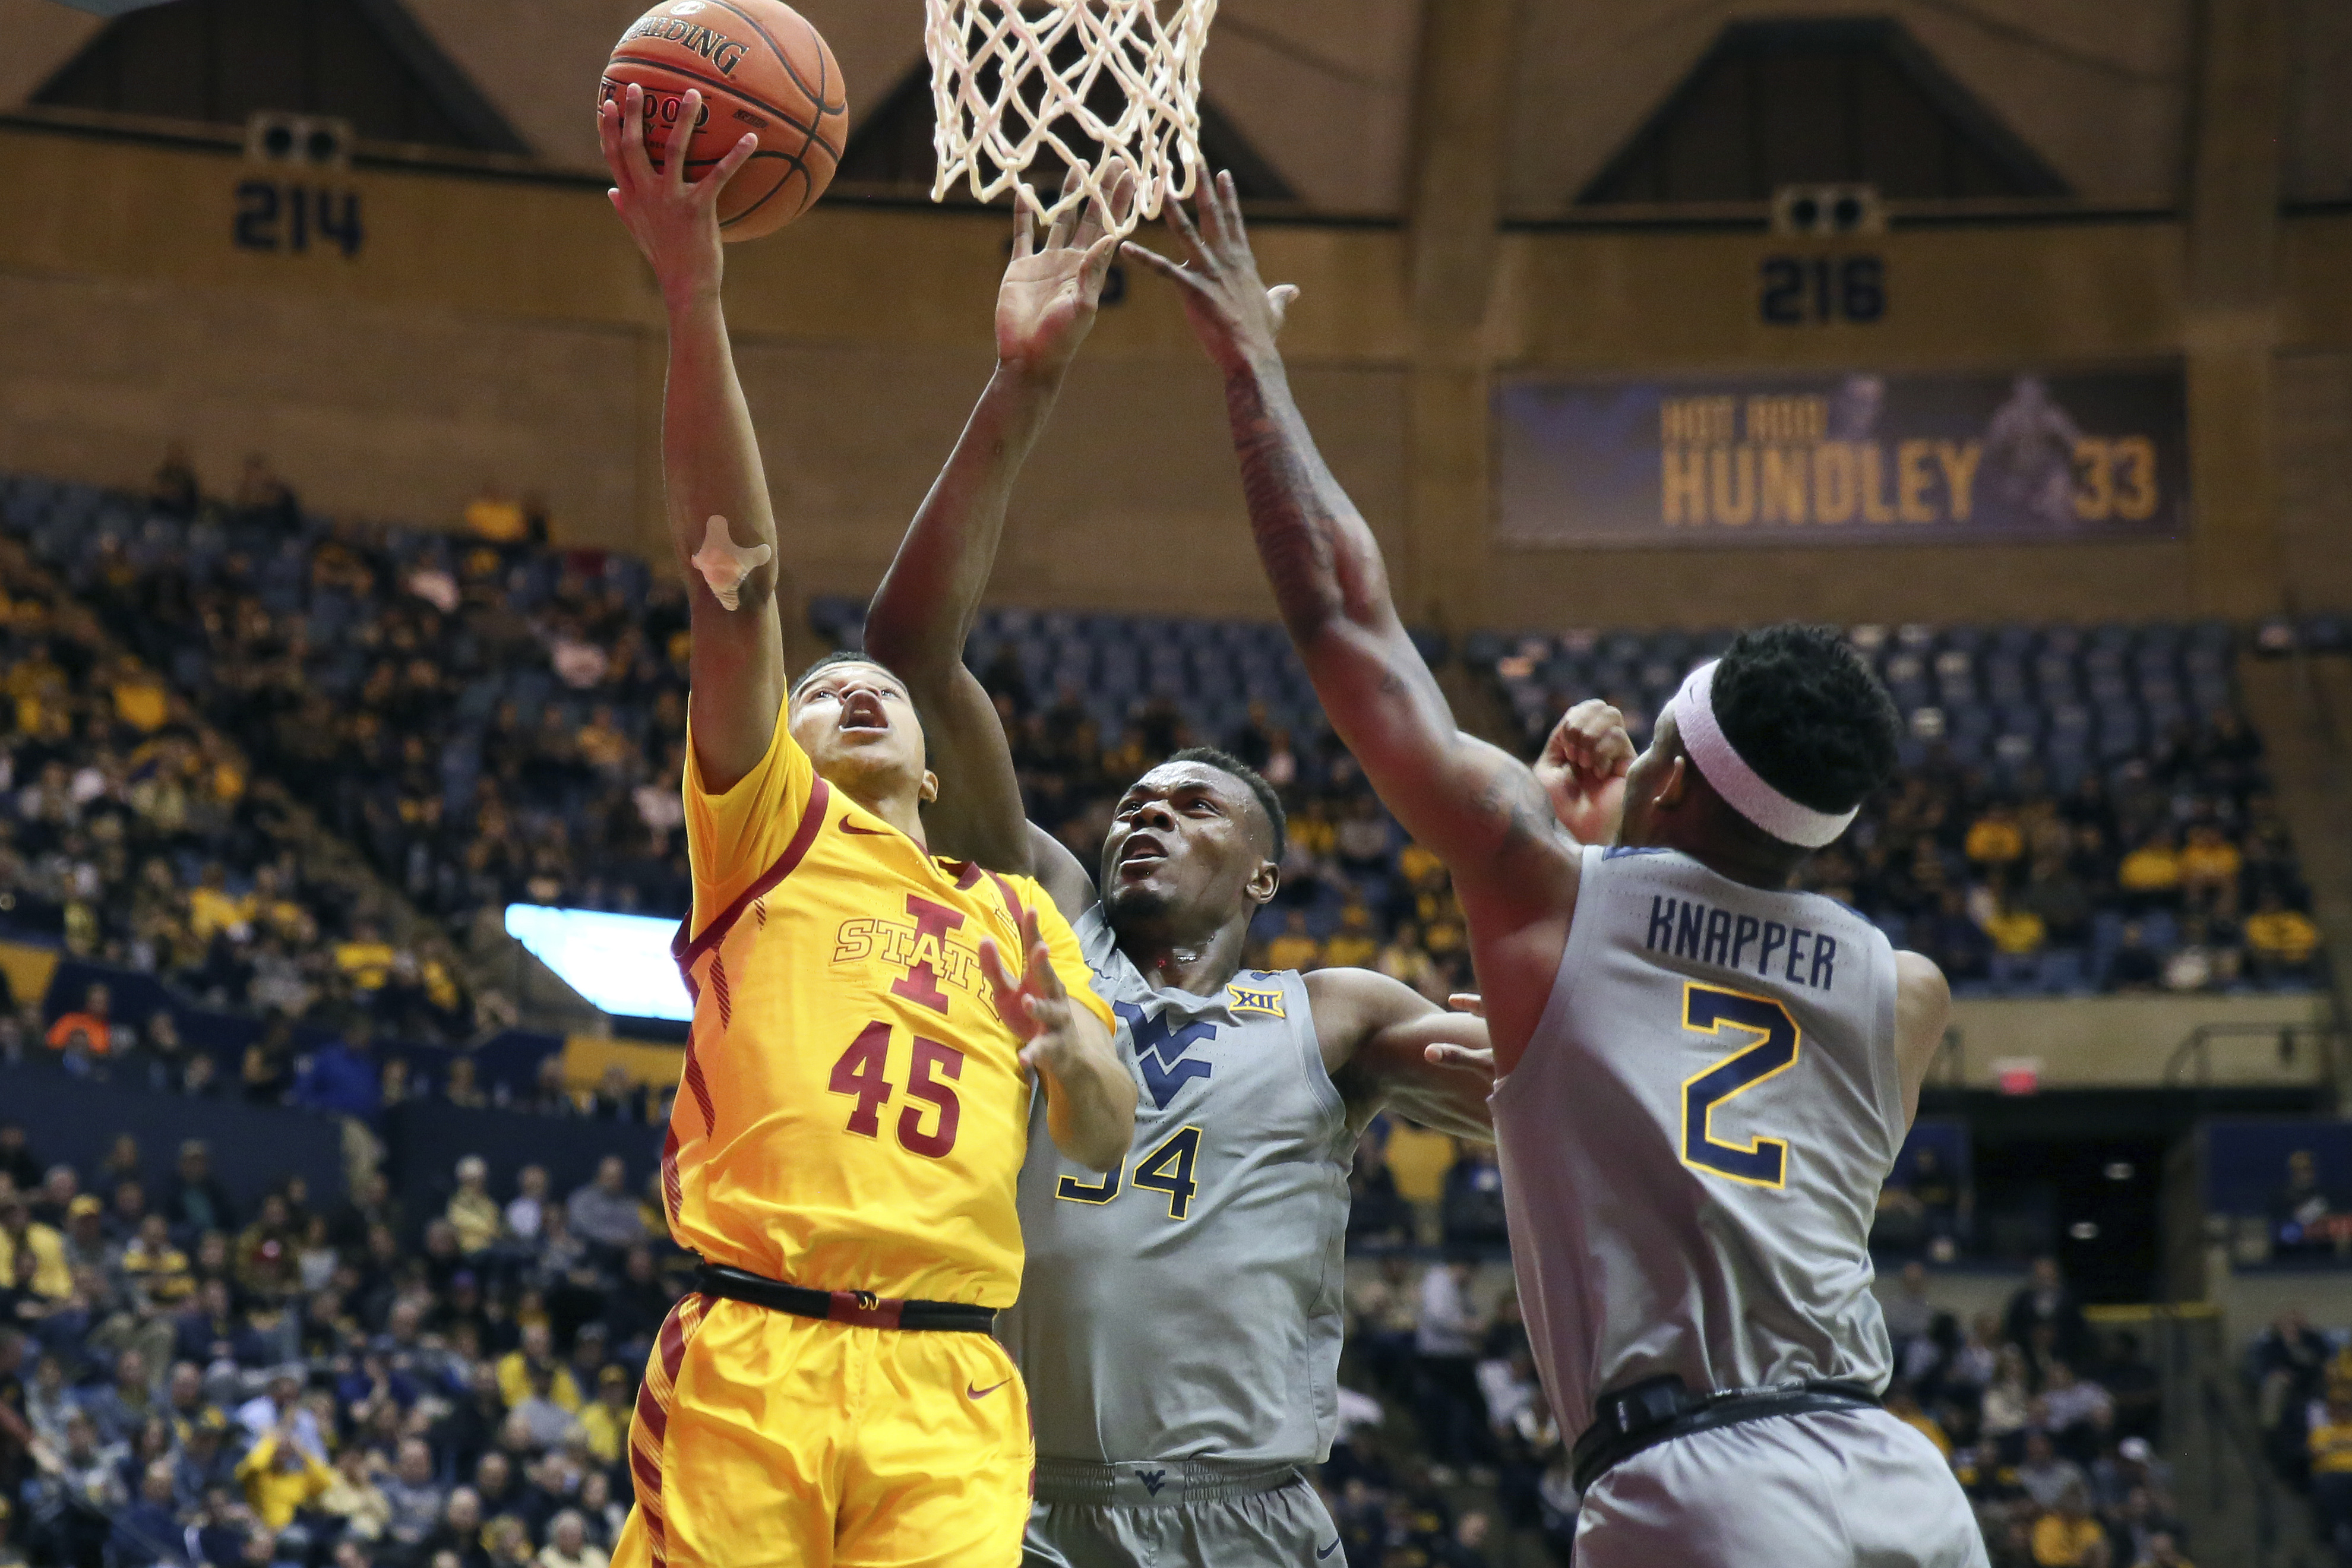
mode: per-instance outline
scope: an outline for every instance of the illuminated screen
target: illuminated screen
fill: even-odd
[[[683,1021],[691,1019],[691,1006],[669,946],[678,926],[676,920],[520,904],[507,906],[505,930],[589,1002],[607,1014]]]

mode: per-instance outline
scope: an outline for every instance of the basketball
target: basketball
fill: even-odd
[[[779,0],[666,0],[629,26],[614,48],[600,84],[599,105],[635,83],[645,90],[647,151],[658,169],[687,90],[698,89],[704,98],[688,151],[688,177],[700,178],[749,131],[758,135],[759,148],[731,180],[718,206],[722,236],[730,242],[765,236],[793,221],[817,201],[833,179],[847,134],[847,102],[841,71],[823,37],[803,16]]]

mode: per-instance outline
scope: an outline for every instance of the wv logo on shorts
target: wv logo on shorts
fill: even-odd
[[[1129,1024],[1135,1052],[1155,1105],[1164,1110],[1186,1082],[1212,1076],[1212,1065],[1204,1060],[1185,1058],[1185,1052],[1192,1043],[1215,1038],[1215,1026],[1197,1021],[1171,1032],[1166,1015],[1148,1018],[1139,1005],[1125,1002],[1114,1002],[1113,1010]]]
[[[1139,1468],[1134,1472],[1150,1495],[1156,1497],[1165,1485],[1165,1469],[1146,1470]]]

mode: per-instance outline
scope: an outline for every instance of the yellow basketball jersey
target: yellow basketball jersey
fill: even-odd
[[[662,1173],[673,1236],[709,1260],[812,1288],[1009,1308],[1018,1292],[1024,1254],[1014,1201],[1032,1095],[978,957],[987,936],[1018,966],[1020,910],[1034,909],[1065,987],[1110,1026],[1069,925],[1036,882],[936,858],[820,779],[780,713],[771,748],[757,768],[722,795],[705,793],[689,741],[684,789],[694,906],[675,946],[695,1007]]]

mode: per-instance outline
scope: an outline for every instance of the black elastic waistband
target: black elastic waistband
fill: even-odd
[[[995,1316],[993,1310],[972,1304],[881,1298],[864,1291],[823,1290],[772,1279],[741,1269],[705,1262],[696,1271],[696,1289],[701,1293],[809,1318],[854,1325],[914,1331],[992,1333]]]
[[[1881,1407],[1877,1394],[1860,1384],[1834,1380],[1807,1380],[1770,1386],[1693,1394],[1677,1375],[1667,1373],[1603,1395],[1596,1403],[1596,1420],[1577,1440],[1572,1450],[1573,1479],[1580,1492],[1587,1490],[1612,1467],[1651,1447],[1692,1433],[1773,1416]]]

